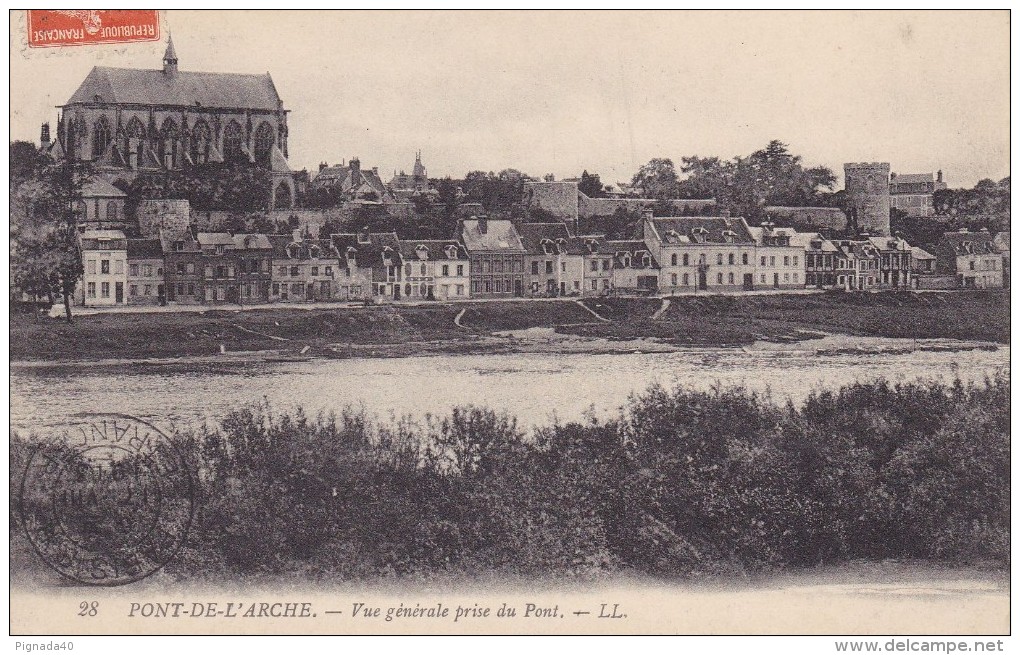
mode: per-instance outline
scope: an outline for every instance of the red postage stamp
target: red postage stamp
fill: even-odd
[[[157,41],[160,37],[158,10],[27,10],[28,46],[33,47],[48,47],[148,41]]]

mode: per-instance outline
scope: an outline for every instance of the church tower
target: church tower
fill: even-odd
[[[178,61],[172,40],[172,37],[169,37],[167,47],[163,59],[163,71],[164,75],[171,76],[175,75],[178,71]]]
[[[413,169],[413,176],[416,180],[423,179],[427,177],[425,168],[422,163],[421,158],[421,153],[419,149],[416,154],[416,158],[415,163]]]

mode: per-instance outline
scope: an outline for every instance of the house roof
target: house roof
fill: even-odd
[[[804,232],[798,232],[794,231],[790,241],[791,245],[802,248],[806,251],[819,252],[839,252],[837,246],[827,239],[824,238],[820,233]],[[818,247],[813,246],[817,243]]]
[[[874,246],[880,250],[893,250],[906,251],[910,250],[910,244],[904,239],[894,236],[889,237],[883,236],[871,236],[867,238]]]
[[[312,179],[310,183],[317,188],[338,186],[343,191],[357,191],[366,185],[379,195],[379,199],[393,197],[388,188],[383,182],[377,171],[369,168],[360,167],[359,179],[354,179],[352,166],[346,165],[336,165],[327,167],[318,172]]]
[[[796,229],[785,227],[772,227],[771,234],[788,237],[790,241],[790,245],[794,247],[801,247],[793,241],[797,234]],[[766,235],[765,228],[760,226],[749,227],[747,229],[752,238],[755,243],[760,245],[763,239]]]
[[[239,233],[232,236],[235,249],[247,249],[249,250],[264,249],[268,250],[272,247],[266,234],[247,234]]]
[[[91,71],[66,104],[96,102],[97,95],[101,102],[117,104],[168,105],[195,108],[242,108],[277,111],[281,108],[281,100],[269,73],[257,74],[213,73],[181,71],[167,75],[163,70],[129,69],[96,66]]]
[[[82,188],[82,197],[87,198],[127,198],[127,194],[119,189],[109,182],[102,178],[97,177],[88,181]]]
[[[466,260],[468,257],[463,245],[453,240],[399,240],[399,250],[403,259],[413,261],[420,259],[418,254],[420,246],[426,248],[430,260]],[[453,258],[447,254],[452,246],[455,252]]]
[[[939,246],[948,245],[957,255],[984,254],[993,254],[999,252],[993,241],[993,237],[988,232],[949,232],[944,234]]]
[[[460,232],[467,251],[493,251],[513,252],[522,253],[526,251],[520,236],[513,224],[509,220],[497,219],[484,219],[486,227],[484,234],[480,229],[480,219],[462,219]]]
[[[130,258],[162,258],[163,254],[162,242],[158,239],[127,239],[127,256]]]
[[[704,237],[701,243],[723,243],[754,244],[754,240],[744,219],[739,217],[671,217],[650,219],[655,233],[655,237],[664,243],[694,243],[692,236],[697,229]],[[725,233],[732,233],[732,241],[727,241]],[[675,238],[670,236],[670,232],[676,232]]]
[[[356,260],[358,268],[383,266],[383,253],[387,247],[395,254],[400,254],[399,243],[396,233],[372,233],[368,235],[368,243],[360,243],[359,235],[346,233],[331,235],[331,239],[339,254],[341,260],[345,260],[348,247],[353,247],[356,251]]]
[[[313,258],[312,250],[318,248],[318,254],[315,258],[333,258],[337,256],[333,249],[333,242],[329,239],[303,239],[295,241],[292,235],[270,235],[266,238],[272,247],[274,259],[309,259]]]
[[[840,240],[834,242],[845,254],[860,258],[872,258],[879,257],[879,251],[869,240]]]
[[[934,260],[937,258],[935,256],[920,247],[915,246],[911,247],[912,259],[917,260]]]
[[[929,173],[895,174],[895,177],[890,178],[890,184],[911,183],[919,183],[934,182],[934,174],[930,172]]]
[[[602,235],[589,235],[573,236],[568,239],[567,254],[576,255],[611,254],[605,247],[606,237],[603,233]],[[593,241],[595,245],[594,250],[588,247]]]
[[[224,232],[201,232],[197,234],[197,241],[202,246],[228,245],[232,247],[235,245],[234,238],[231,234]]]
[[[659,268],[658,263],[645,242],[641,240],[608,240],[604,242],[605,248],[614,255],[615,265],[623,267],[623,255],[626,254],[630,256],[630,268],[646,268],[643,264],[639,255],[648,254],[650,259],[650,264],[647,268]]]
[[[82,234],[83,238],[99,240],[125,239],[126,237],[123,231],[119,230],[87,230]]]
[[[565,224],[561,222],[553,223],[525,223],[520,226],[519,233],[525,249],[531,254],[545,254],[543,243],[550,242],[554,244],[560,243],[569,251],[570,234]]]

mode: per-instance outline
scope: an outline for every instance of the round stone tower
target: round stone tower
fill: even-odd
[[[873,162],[871,163],[845,163],[844,168],[847,205],[851,221],[855,221],[858,228],[872,235],[888,236],[890,232],[890,206],[889,189],[890,163]]]

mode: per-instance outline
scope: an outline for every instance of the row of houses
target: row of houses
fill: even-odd
[[[87,230],[82,237],[84,275],[78,301],[87,306],[131,304],[251,304],[271,302],[445,300],[492,298],[694,293],[816,288],[853,290],[1003,286],[1004,261],[1008,263],[1008,234],[1003,249],[989,233],[947,233],[933,256],[898,237],[865,237],[836,241],[768,223],[751,228],[744,219],[725,216],[656,218],[647,212],[642,220],[642,239],[618,240],[601,235],[575,235],[561,222],[519,224],[477,217],[460,221],[456,238],[445,240],[409,240],[392,233],[331,234],[315,239],[294,235],[234,234],[222,232],[160,231],[159,238],[129,238],[120,230]]]

